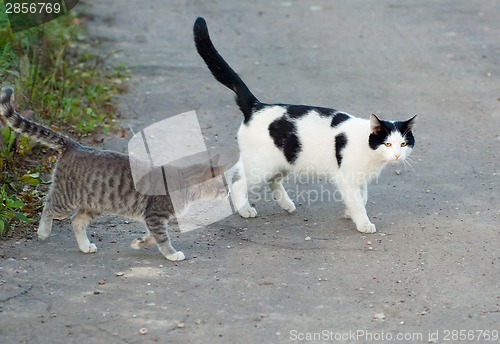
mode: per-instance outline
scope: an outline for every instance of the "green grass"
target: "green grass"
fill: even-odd
[[[15,91],[16,106],[21,110],[32,110],[35,114],[33,119],[71,136],[82,137],[98,132],[107,132],[112,126],[116,111],[112,100],[113,96],[125,90],[123,80],[127,75],[124,67],[104,68],[102,58],[91,53],[92,42],[88,42],[83,24],[85,19],[74,11],[38,27],[13,33],[3,9],[3,1],[0,0],[0,85],[11,85]],[[18,224],[36,219],[43,200],[43,195],[38,188],[44,185],[38,175],[49,172],[52,166],[48,159],[50,155],[26,138],[19,137],[6,128],[1,128],[0,136],[0,235],[5,235]],[[41,164],[34,157],[43,153]]]

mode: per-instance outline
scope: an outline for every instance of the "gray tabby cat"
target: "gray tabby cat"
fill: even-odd
[[[52,175],[52,182],[42,214],[38,230],[38,237],[45,240],[51,233],[53,219],[61,219],[74,212],[72,219],[72,225],[80,250],[85,253],[94,253],[98,248],[87,238],[86,229],[90,222],[102,213],[107,213],[119,215],[144,222],[148,233],[143,237],[134,240],[131,245],[134,249],[144,248],[156,243],[160,251],[168,260],[177,261],[185,259],[184,254],[172,247],[167,228],[167,222],[175,217],[174,206],[169,194],[155,195],[140,193],[135,187],[131,169],[129,156],[116,152],[96,149],[84,146],[71,139],[37,123],[22,118],[12,107],[13,90],[9,87],[3,87],[0,99],[0,111],[7,124],[14,130],[61,152]],[[181,207],[175,206],[176,211],[194,201],[227,196],[226,188],[213,177],[222,175],[225,167],[217,165],[219,157],[212,158],[210,163],[199,163],[183,168],[162,165],[163,173],[176,174],[178,180],[182,180],[187,187],[181,189]],[[158,187],[158,181],[153,180],[156,173],[149,173],[138,182],[142,190],[153,190]]]

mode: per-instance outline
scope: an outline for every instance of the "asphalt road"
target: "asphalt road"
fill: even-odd
[[[56,223],[51,238],[0,242],[0,343],[9,343],[315,343],[429,343],[493,342],[500,329],[499,189],[500,67],[500,4],[495,0],[462,1],[275,1],[104,1],[83,3],[92,19],[88,22],[91,38],[101,40],[101,52],[109,64],[122,63],[131,69],[129,93],[118,99],[123,116],[121,123],[128,133],[126,138],[108,138],[106,145],[123,151],[132,134],[160,120],[195,109],[207,147],[236,147],[235,134],[242,119],[231,92],[215,81],[193,47],[191,26],[198,15],[206,18],[216,47],[262,101],[327,106],[366,118],[373,112],[387,119],[405,119],[418,113],[412,168],[400,165],[388,166],[377,182],[370,185],[368,211],[379,232],[372,235],[360,235],[350,221],[342,219],[343,204],[315,197],[330,187],[316,180],[286,184],[298,203],[297,212],[287,215],[268,197],[255,202],[260,217],[246,220],[234,214],[205,228],[173,236],[174,245],[186,254],[186,260],[175,264],[164,259],[155,248],[135,252],[128,244],[144,230],[140,224],[113,217],[103,217],[89,228],[99,252],[86,255],[79,251],[67,220]]]

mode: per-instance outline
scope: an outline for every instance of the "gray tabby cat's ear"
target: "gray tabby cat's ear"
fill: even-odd
[[[379,132],[381,129],[382,131],[382,125],[380,120],[375,114],[371,114],[370,117],[370,124],[371,132],[374,133]]]
[[[213,174],[214,176],[218,176],[222,175],[225,171],[225,166],[221,165],[218,165],[213,167]]]
[[[216,154],[211,157],[210,156],[210,161],[213,166],[218,165],[220,160],[220,154],[218,153]]]

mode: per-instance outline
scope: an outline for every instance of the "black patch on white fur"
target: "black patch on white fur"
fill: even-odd
[[[410,125],[410,121],[405,121],[403,122],[399,121],[394,123],[395,128],[401,133],[406,142],[409,147],[413,148],[415,144],[415,139],[411,130]]]
[[[335,112],[335,111],[336,110],[322,107],[311,106],[305,105],[284,105],[287,109],[287,113],[290,117],[295,119],[300,118],[312,111],[316,112],[322,117],[328,117],[332,116]]]
[[[349,119],[351,118],[351,116],[345,113],[341,112],[336,112],[333,117],[330,125],[331,125],[332,128],[337,126]]]
[[[250,111],[248,116],[247,114],[246,116],[245,114],[243,123],[248,126],[249,125],[254,113],[260,111],[270,105],[264,104],[265,103],[256,102],[251,109],[247,110]],[[238,97],[236,97],[236,101],[238,104]],[[240,108],[243,112],[243,110],[240,105]]]
[[[297,131],[295,123],[285,117],[281,117],[272,122],[269,126],[269,133],[273,140],[275,145],[283,152],[287,160],[291,164],[293,164],[297,158],[299,153],[301,150],[301,145],[299,139],[297,135]]]
[[[335,136],[335,150],[336,158],[338,165],[339,169],[340,168],[342,161],[343,158],[342,151],[345,147],[347,143],[347,137],[345,133],[342,133]]]
[[[380,125],[376,129],[376,130],[371,133],[369,137],[369,145],[372,150],[375,150],[386,142],[387,138],[392,132],[396,130],[394,126],[391,122],[387,121],[380,120],[378,121]]]

